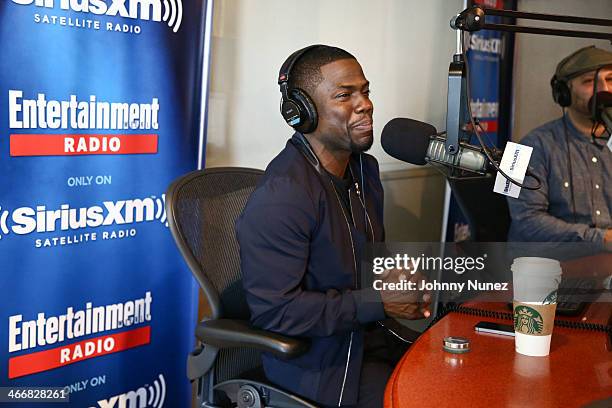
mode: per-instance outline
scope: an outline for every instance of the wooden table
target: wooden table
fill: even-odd
[[[430,407],[539,407],[581,407],[591,402],[611,398],[607,406],[612,407],[612,346],[608,335],[603,332],[558,327],[554,327],[550,355],[546,357],[528,357],[515,352],[513,337],[474,332],[474,324],[483,320],[508,324],[512,321],[452,312],[420,336],[398,364],[387,385],[384,404],[385,408]],[[590,306],[582,317],[566,319],[594,323],[609,324],[612,307],[611,303],[595,303]],[[447,336],[460,336],[469,338],[471,342],[471,351],[465,354],[452,354],[442,350],[442,339]],[[466,306],[509,312],[503,304],[481,303]]]

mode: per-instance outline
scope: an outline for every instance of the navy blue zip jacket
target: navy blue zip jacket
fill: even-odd
[[[311,347],[306,354],[292,360],[282,360],[267,354],[263,355],[264,370],[269,380],[283,388],[313,401],[329,406],[354,405],[357,401],[364,342],[363,324],[383,319],[385,315],[379,295],[366,288],[360,290],[360,254],[366,241],[383,241],[383,192],[376,158],[366,154],[352,156],[349,164],[354,182],[349,194],[352,214],[347,214],[329,176],[322,168],[300,134],[296,133],[276,158],[270,163],[237,222],[237,237],[239,242],[243,280],[253,326],[287,335],[311,339]],[[362,203],[365,196],[366,214]]]

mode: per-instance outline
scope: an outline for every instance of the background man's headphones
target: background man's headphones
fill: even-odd
[[[309,95],[304,90],[297,88],[289,88],[289,83],[291,71],[296,62],[311,49],[321,45],[312,45],[294,52],[288,57],[281,67],[279,74],[278,81],[281,93],[281,102],[280,106],[281,114],[287,123],[297,131],[304,134],[313,132],[316,128],[318,123],[318,117],[316,107]]]
[[[567,79],[559,79],[555,73],[550,82],[552,90],[552,94],[554,101],[562,107],[568,107],[572,104],[571,97],[571,92],[567,83]]]

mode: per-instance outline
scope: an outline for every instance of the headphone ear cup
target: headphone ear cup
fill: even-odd
[[[280,108],[281,114],[289,126],[296,127],[298,124],[302,122],[302,116],[301,109],[295,101],[291,99],[286,100],[281,97],[281,104]]]
[[[565,80],[559,80],[554,76],[551,81],[551,85],[552,89],[553,97],[556,103],[563,107],[567,107],[571,105],[571,93],[567,84]]]
[[[303,91],[297,88],[291,90],[291,98],[299,108],[300,112],[300,123],[294,127],[295,130],[303,134],[311,133],[317,128],[318,120],[318,116],[315,104],[313,102],[309,96]]]
[[[566,82],[564,81],[559,81],[559,104],[564,107],[568,107],[572,104],[571,97],[571,93],[569,88]]]

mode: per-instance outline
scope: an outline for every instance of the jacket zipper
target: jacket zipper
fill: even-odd
[[[405,343],[412,344],[413,342],[404,338],[397,333],[386,326],[380,321],[377,321],[377,324],[382,327],[394,336],[399,339]],[[372,242],[374,242],[374,232],[369,215],[368,216],[367,211],[365,211],[365,216],[366,220],[370,226],[371,235],[372,239]],[[360,193],[359,186],[355,181],[356,193],[364,209],[366,208],[362,197]],[[351,209],[352,212],[352,206]],[[354,223],[354,218],[353,221]]]
[[[339,205],[347,226],[351,243],[351,247],[353,255],[354,267],[354,274],[357,274],[355,251],[354,246],[354,242],[352,236],[350,225],[341,201],[331,179],[330,180],[331,185],[332,183],[332,188],[336,196]],[[341,388],[339,397],[338,406],[341,406],[342,399],[349,367],[350,357],[354,332],[351,331],[348,350],[347,355],[347,360]],[[350,188],[349,190],[349,205],[351,208],[351,218],[352,216],[352,206],[350,198]],[[353,221],[354,224],[354,218]]]
[[[374,242],[374,230],[369,216],[367,212],[365,203],[360,193],[359,186],[357,182],[355,182],[356,192],[356,193],[361,204],[365,211],[364,211],[366,222],[369,224],[372,241],[373,244]],[[350,201],[350,195],[349,197],[349,203]],[[352,212],[352,208],[351,206],[351,210]]]
[[[344,374],[341,391],[340,394],[338,403],[338,407],[340,407],[342,401],[345,384],[348,372],[349,363],[350,359],[352,344],[354,331],[351,331],[350,336],[349,346],[347,356],[347,361]]]

